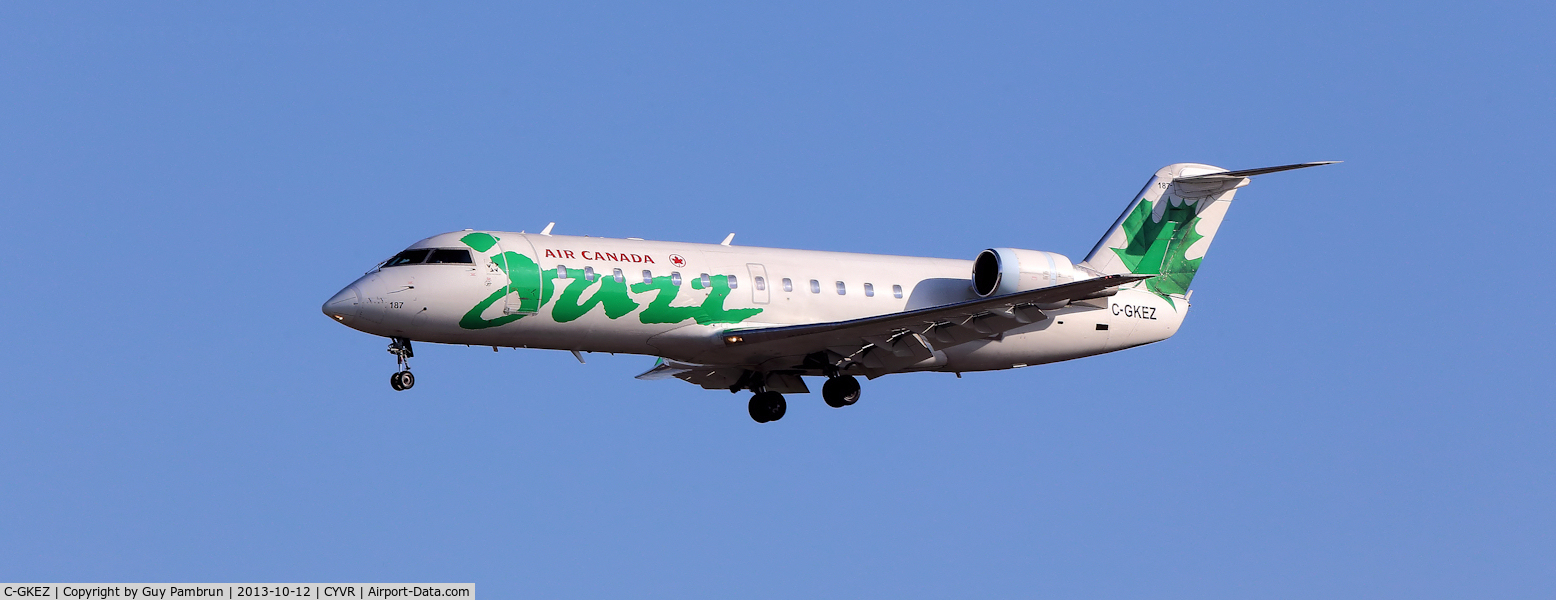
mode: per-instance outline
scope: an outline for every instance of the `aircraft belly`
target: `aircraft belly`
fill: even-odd
[[[960,372],[1004,369],[1063,361],[1106,352],[1109,330],[1096,328],[1100,324],[1111,326],[1110,317],[1105,310],[1087,307],[1063,309],[1049,312],[1049,319],[1008,332],[998,339],[980,340],[950,347],[945,350],[948,360],[946,365],[935,370]]]

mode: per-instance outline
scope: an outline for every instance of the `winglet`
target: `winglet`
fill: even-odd
[[[729,246],[734,238],[735,234],[732,232],[722,241],[720,245]]]
[[[1320,161],[1252,169],[1229,171],[1179,178],[1174,181],[1181,182],[1201,182],[1224,181],[1278,172],[1332,164],[1336,164],[1343,161]]]
[[[540,233],[540,235],[550,236],[553,228],[556,222],[550,222]]]

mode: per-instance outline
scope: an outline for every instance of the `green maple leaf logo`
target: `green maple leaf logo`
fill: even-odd
[[[1156,274],[1161,276],[1145,281],[1145,287],[1176,307],[1170,295],[1184,295],[1203,258],[1187,259],[1185,253],[1196,241],[1204,237],[1197,232],[1199,203],[1194,200],[1183,200],[1175,207],[1167,198],[1156,201],[1169,203],[1159,221],[1152,218],[1155,206],[1151,201],[1142,199],[1121,225],[1126,235],[1127,246],[1112,249],[1133,274]]]

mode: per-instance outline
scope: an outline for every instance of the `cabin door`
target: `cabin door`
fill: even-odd
[[[770,287],[771,283],[767,278],[764,265],[751,263],[747,265],[752,279],[752,286],[753,302],[757,304],[766,304],[770,302]]]
[[[498,251],[491,262],[507,276],[503,279],[505,293],[502,305],[504,314],[534,314],[538,312],[541,299],[541,285],[540,272],[536,252],[526,237],[521,235],[498,240],[496,244]]]

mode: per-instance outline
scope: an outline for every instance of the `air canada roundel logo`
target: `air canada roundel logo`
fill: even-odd
[[[671,254],[669,258],[672,264],[677,267],[684,267],[686,264],[686,259],[680,255],[676,254]]]

